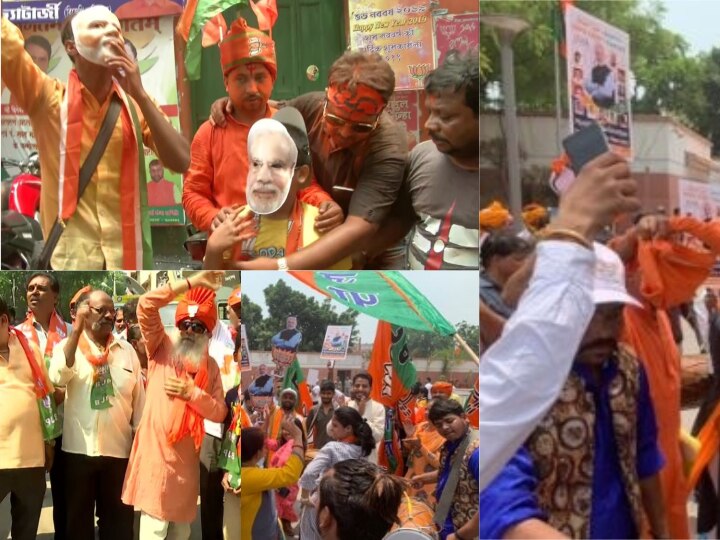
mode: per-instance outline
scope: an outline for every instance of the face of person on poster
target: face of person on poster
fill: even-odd
[[[149,166],[151,181],[154,182],[161,182],[164,178],[164,168],[161,162],[154,160]]]
[[[292,185],[297,156],[297,149],[287,130],[281,123],[271,119],[261,119],[253,125],[248,136],[248,153],[250,162],[247,180],[247,199],[250,209],[257,214],[263,215],[272,214],[278,211],[286,201]]]
[[[106,66],[107,60],[119,56],[115,46],[118,40],[123,41],[120,23],[117,17],[107,8],[103,6],[94,6],[77,13],[72,21],[72,28],[75,41],[75,48],[81,57],[94,64]]]
[[[288,317],[286,320],[286,328],[290,330],[295,330],[297,327],[297,318],[295,317]]]
[[[35,34],[28,37],[25,42],[24,47],[33,61],[44,73],[48,73],[51,54],[51,46],[48,40],[43,36]]]

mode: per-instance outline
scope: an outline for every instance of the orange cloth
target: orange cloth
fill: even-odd
[[[175,193],[176,185],[172,182],[165,179],[158,181],[151,181],[147,183],[148,201],[148,205],[151,207],[159,207],[174,206],[178,203],[175,197]]]
[[[660,474],[670,534],[671,538],[689,538],[688,520],[686,504],[688,494],[679,440],[681,426],[680,409],[681,376],[679,351],[675,345],[669,319],[665,310],[682,302],[692,299],[696,290],[708,275],[713,259],[707,254],[665,241],[639,241],[637,251],[637,258],[628,265],[628,282],[637,281],[638,277],[635,273],[639,270],[639,289],[645,301],[645,308],[627,307],[624,312],[625,325],[622,340],[628,343],[636,350],[646,369],[652,399],[657,419],[659,442],[667,463]],[[720,230],[714,239],[711,230],[708,239],[714,242],[720,240]]]
[[[548,218],[548,213],[546,208],[536,203],[531,203],[533,204],[526,205],[523,209],[522,215],[524,223],[529,229],[533,231],[539,228]]]
[[[217,308],[215,304],[215,292],[205,287],[196,287],[189,290],[182,298],[179,302],[176,309],[175,320],[176,325],[186,319],[196,319],[202,322],[208,331],[213,332],[217,321]]]
[[[186,213],[191,221],[199,230],[209,231],[213,220],[220,208],[234,205],[245,206],[247,202],[246,197],[246,182],[248,170],[247,138],[250,127],[229,115],[226,128],[213,127],[208,121],[202,124],[193,138],[191,149],[191,164],[184,181],[182,202]],[[314,207],[333,199],[317,183],[313,177],[311,185],[298,192],[298,199]],[[277,109],[268,107],[265,117],[270,119]]]
[[[453,386],[451,383],[443,381],[438,381],[432,385],[431,390],[431,394],[434,399],[439,394],[449,398],[451,395],[453,390]]]
[[[87,187],[73,217],[69,220],[52,258],[52,266],[57,270],[123,269],[123,226],[135,227],[136,223],[124,224],[121,209],[121,167],[123,160],[123,122],[118,119],[105,152],[91,181]],[[41,190],[40,219],[43,232],[46,238],[58,214],[60,188],[59,184],[61,123],[60,112],[66,87],[64,83],[43,73],[24,49],[24,39],[19,29],[3,16],[2,21],[1,69],[3,81],[18,101],[19,106],[29,115],[39,151],[43,185]],[[110,102],[110,94],[104,103],[99,103],[87,89],[81,85],[83,109],[80,158],[83,162],[96,137]],[[143,143],[157,154],[150,130],[137,104],[135,103],[143,138]],[[140,262],[130,270],[140,268]],[[146,189],[143,184],[139,189]]]
[[[71,300],[68,306],[72,309],[78,301],[79,299],[84,293],[92,291],[92,287],[89,285],[87,285],[77,291]]]
[[[67,326],[56,310],[51,315],[47,336],[45,350],[42,351],[47,365],[53,354],[53,350],[58,343],[67,336]],[[40,346],[39,336],[34,325],[35,321],[34,312],[29,312],[25,321],[18,326],[27,338],[33,342],[36,346]]]
[[[131,0],[118,7],[114,14],[120,19],[135,19],[141,17],[146,19],[151,18],[172,15],[178,15],[182,13],[183,9],[180,4],[169,0]]]
[[[200,449],[205,432],[203,419],[195,410],[188,406],[183,400],[175,399],[175,404],[171,428],[168,437],[168,442],[173,445],[189,434],[194,441],[196,452]],[[199,388],[203,391],[206,391],[208,386],[208,357],[206,356],[203,360],[194,380],[195,386]]]
[[[371,87],[361,83],[355,85],[353,89],[349,89],[347,85],[340,87],[334,86],[330,86],[328,90],[328,102],[332,103],[335,107],[343,111],[346,117],[352,121],[363,122],[367,121],[367,116],[376,116],[380,114],[385,106],[386,102],[378,91]]]
[[[241,303],[241,299],[242,295],[240,286],[237,286],[231,293],[228,299],[228,305],[231,307]]]
[[[165,332],[159,310],[173,301],[175,296],[170,285],[147,293],[140,298],[137,311],[140,328],[145,339],[148,356],[148,383],[146,393],[146,405],[139,428],[135,436],[124,483],[122,501],[161,520],[183,523],[190,523],[195,519],[199,492],[199,456],[191,436],[186,436],[173,445],[167,439],[171,428],[176,400],[166,395],[164,385],[168,378],[177,376],[173,360],[174,354],[172,342]],[[205,392],[196,386],[187,405],[204,418],[214,422],[222,422],[227,413],[219,368],[216,362],[208,362],[208,388]]]
[[[274,41],[269,36],[257,29],[248,26],[247,22],[244,18],[239,18],[232,23],[225,39],[219,44],[223,75],[227,75],[232,70],[242,64],[259,62],[264,64],[270,73],[273,81],[277,79],[277,65]]]
[[[510,213],[502,204],[495,200],[491,205],[481,210],[479,214],[480,224],[481,229],[498,229],[504,227],[510,221],[511,217]]]
[[[415,436],[420,442],[420,449],[413,450],[410,454],[408,461],[408,470],[405,476],[408,480],[414,476],[438,470],[440,465],[440,450],[445,440],[437,431],[429,421],[424,421],[417,426]],[[411,487],[409,489],[409,495],[425,502],[434,508],[435,504],[435,493],[436,483],[424,485],[421,489],[417,490]]]

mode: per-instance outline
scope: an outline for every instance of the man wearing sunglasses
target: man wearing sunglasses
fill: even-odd
[[[309,139],[314,174],[320,186],[328,192],[347,216],[343,224],[329,232],[312,245],[279,261],[263,258],[241,264],[242,269],[326,269],[349,255],[358,255],[356,266],[370,268],[404,268],[405,249],[402,245],[384,252],[373,261],[364,261],[361,253],[381,228],[399,194],[407,155],[407,139],[405,130],[384,111],[394,90],[396,78],[390,65],[377,53],[353,51],[343,54],[330,68],[327,91],[306,94],[289,101],[287,105],[298,109],[303,116]],[[217,100],[211,110],[212,122],[221,127],[229,123],[225,113],[234,110],[226,100]]]
[[[139,300],[137,312],[138,320],[148,355],[149,377],[147,389],[147,407],[134,441],[123,489],[123,502],[140,510],[140,538],[173,538],[187,540],[190,536],[190,524],[196,516],[200,479],[200,451],[205,432],[203,419],[222,423],[227,412],[219,367],[209,356],[208,347],[212,331],[217,321],[215,291],[220,287],[224,276],[222,272],[202,272],[144,294]],[[173,339],[165,331],[159,310],[181,295],[175,315],[177,331]]]
[[[248,26],[245,20],[240,18],[232,24],[225,39],[219,45],[225,85],[233,111],[223,129],[217,129],[210,121],[202,124],[195,135],[191,147],[191,164],[184,181],[182,202],[185,210],[193,225],[202,231],[212,231],[229,217],[235,215],[237,208],[246,204],[246,179],[249,167],[247,149],[249,131],[252,125],[260,119],[269,118],[277,111],[268,104],[277,75],[277,66],[274,41],[264,33]],[[332,202],[332,198],[315,183],[308,182],[298,197],[305,202],[318,207],[320,211],[316,226],[324,230],[342,223],[343,215],[338,205]]]
[[[70,489],[66,492],[67,506],[67,534],[72,538],[92,540],[95,536],[95,513],[102,536],[132,540],[134,515],[132,507],[121,503],[122,488],[134,435],[139,425],[145,401],[145,393],[139,360],[131,344],[112,335],[116,314],[111,297],[103,291],[95,290],[81,295],[76,304],[77,312],[74,327],[69,337],[60,342],[54,350],[49,372],[50,379],[55,384],[67,387],[63,427],[63,450],[65,454],[66,478],[83,489]]]

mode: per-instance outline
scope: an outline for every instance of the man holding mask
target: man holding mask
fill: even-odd
[[[34,63],[23,47],[23,38],[19,29],[3,16],[2,23],[2,79],[30,117],[39,150],[43,179],[40,208],[41,227],[46,238],[59,219],[64,230],[51,257],[52,268],[63,270],[88,269],[136,269],[152,267],[152,252],[148,213],[141,210],[147,205],[143,144],[151,148],[167,167],[183,173],[189,164],[189,146],[186,140],[176,131],[143,88],[138,67],[125,50],[119,20],[104,6],[94,6],[71,15],[63,24],[61,38],[73,65],[67,84],[47,76]],[[79,197],[80,169],[96,140],[109,110],[116,111],[118,106],[120,111],[111,129],[111,135],[86,188]]]

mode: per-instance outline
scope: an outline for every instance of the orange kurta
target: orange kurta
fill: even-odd
[[[195,449],[192,437],[188,435],[172,446],[167,440],[172,425],[174,400],[165,394],[164,385],[167,378],[177,374],[171,359],[173,345],[166,333],[158,310],[172,301],[174,297],[170,285],[142,295],[138,305],[138,320],[145,340],[148,353],[148,383],[146,393],[146,405],[140,425],[134,440],[124,484],[122,499],[124,503],[135,507],[152,516],[166,521],[188,523],[195,519],[199,486],[199,454]],[[211,360],[208,364],[208,392],[196,387],[187,404],[203,417],[214,422],[222,422],[227,413],[219,367]]]
[[[202,124],[194,136],[191,147],[191,163],[184,180],[182,202],[185,211],[194,226],[203,231],[209,231],[214,218],[222,207],[228,207],[236,204],[242,206],[246,205],[246,182],[248,170],[247,143],[248,134],[251,126],[240,122],[230,115],[225,128],[212,127],[209,121]],[[333,200],[313,179],[312,184],[298,193],[298,199],[311,205],[318,206],[323,202]],[[276,110],[268,106],[266,118],[272,117]]]

